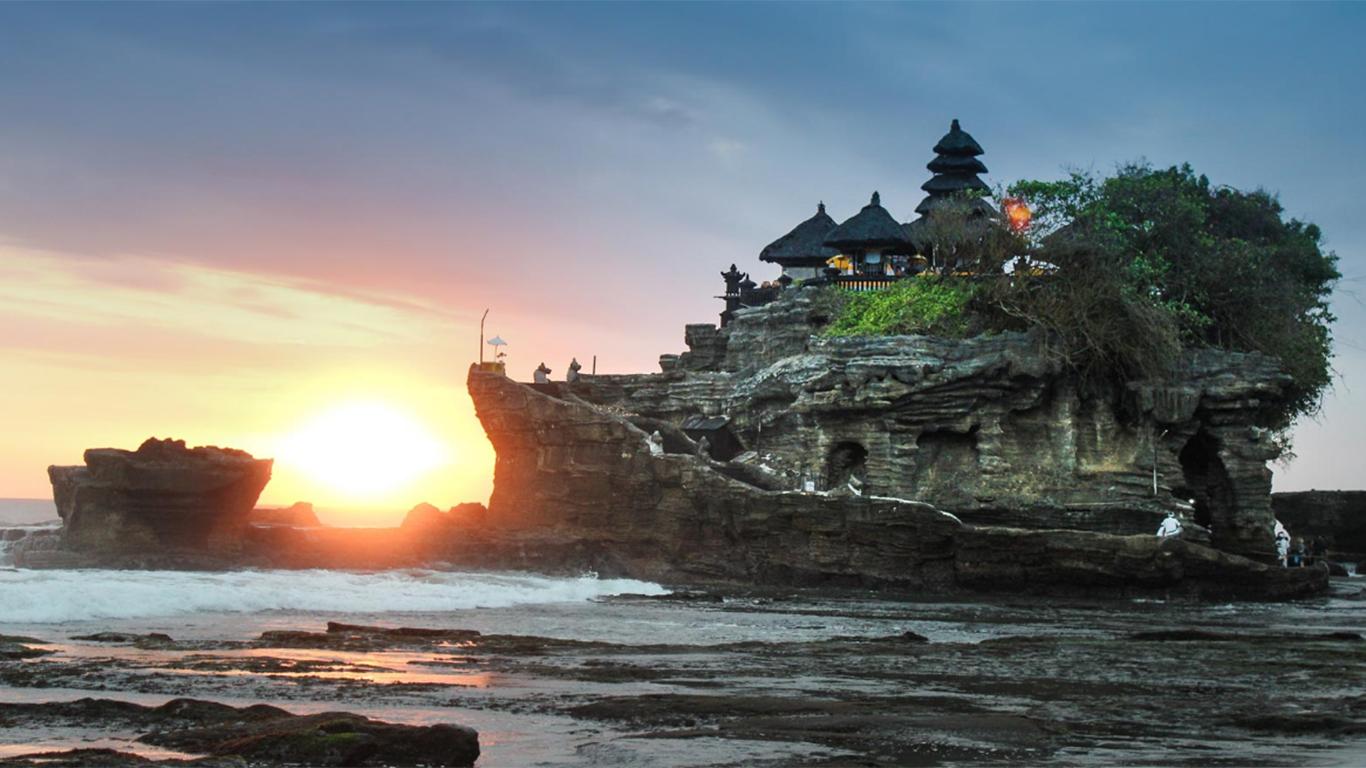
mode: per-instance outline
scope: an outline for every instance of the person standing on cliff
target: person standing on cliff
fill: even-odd
[[[572,383],[578,381],[580,377],[581,364],[578,363],[576,358],[572,358],[567,370],[566,382]]]
[[[549,377],[551,370],[542,361],[534,372],[533,377],[534,383],[541,384],[549,383]]]

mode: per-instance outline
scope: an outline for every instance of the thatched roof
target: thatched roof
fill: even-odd
[[[966,156],[972,157],[983,154],[984,151],[971,135],[961,130],[958,119],[953,119],[949,133],[943,136],[933,148],[934,153],[943,155]]]
[[[827,236],[823,244],[845,251],[853,251],[895,247],[906,247],[910,244],[902,227],[880,203],[880,195],[875,190],[870,201],[859,213],[842,223]]]
[[[990,187],[974,174],[956,174],[937,174],[921,185],[921,189],[933,194],[948,195],[967,191],[990,192]]]
[[[797,225],[794,229],[767,246],[760,253],[760,260],[787,266],[824,266],[827,260],[837,255],[837,251],[823,244],[827,235],[836,228],[836,223],[825,211],[825,205],[821,202],[815,215]]]
[[[987,173],[989,169],[977,158],[972,156],[938,155],[926,167],[934,173],[965,173],[972,174]]]
[[[923,199],[914,211],[923,216],[940,206],[954,204],[954,198],[945,193],[936,194],[932,193]],[[974,198],[967,202],[976,212],[989,217],[996,217],[999,213],[991,203],[981,198]]]

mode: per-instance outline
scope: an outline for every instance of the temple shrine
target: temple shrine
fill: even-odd
[[[902,224],[882,203],[880,193],[874,191],[868,204],[852,216],[839,223],[827,213],[824,202],[818,204],[816,213],[761,250],[759,260],[778,265],[782,271],[775,285],[760,286],[733,265],[724,274],[726,310],[722,314],[722,325],[727,324],[739,307],[760,306],[776,298],[778,291],[798,283],[807,285],[834,284],[856,291],[878,290],[904,278],[924,273],[953,270],[952,260],[937,255],[927,231],[930,223],[950,209],[965,211],[970,218],[984,226],[998,223],[1000,214],[983,196],[991,190],[979,176],[988,170],[979,158],[985,150],[954,118],[949,131],[933,146],[934,158],[926,165],[933,175],[921,187],[927,194],[914,210],[917,217]]]

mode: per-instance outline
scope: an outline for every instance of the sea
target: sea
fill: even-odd
[[[1339,581],[1330,597],[1288,604],[1185,604],[1149,599],[1096,603],[1021,599],[959,603],[894,601],[874,593],[703,593],[690,586],[597,576],[413,568],[386,571],[244,570],[222,572],[18,569],[0,552],[0,635],[36,637],[51,655],[0,665],[0,704],[68,701],[93,696],[156,705],[184,695],[242,706],[264,701],[298,713],[343,710],[402,724],[457,722],[480,730],[483,768],[534,766],[692,766],[1109,764],[1366,765],[1366,644],[1349,640],[1366,629],[1366,595],[1357,579]],[[363,625],[476,630],[514,648],[491,657],[456,648],[390,648],[366,653],[253,646],[269,630],[321,632],[330,620]],[[166,758],[128,733],[101,726],[8,727],[0,716],[0,758],[46,750],[102,747]],[[1273,717],[1327,711],[1325,731],[1248,732],[1238,709],[1267,708]],[[824,708],[854,704],[859,715],[832,731],[792,729],[791,701]],[[56,526],[51,501],[0,501],[0,530]],[[1214,632],[1209,644],[1134,642],[1135,634],[1157,629]],[[640,701],[641,720],[595,719],[582,708],[621,700]],[[176,645],[100,642],[80,638],[104,632],[169,634]],[[716,713],[685,718],[650,720],[651,704],[665,699]],[[895,728],[860,741],[857,724],[866,715],[869,728]],[[995,732],[955,713],[981,711]],[[886,640],[914,635],[929,642],[903,646]]]

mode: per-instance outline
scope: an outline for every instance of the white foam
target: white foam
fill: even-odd
[[[108,570],[17,570],[0,572],[0,623],[54,623],[85,620],[163,617],[202,613],[229,613],[280,610],[338,613],[438,612],[528,604],[578,602],[619,594],[663,594],[668,591],[658,584],[627,579],[600,579],[592,575],[575,578],[558,578],[518,573],[481,573],[415,570],[362,573],[317,570],[201,572]]]

